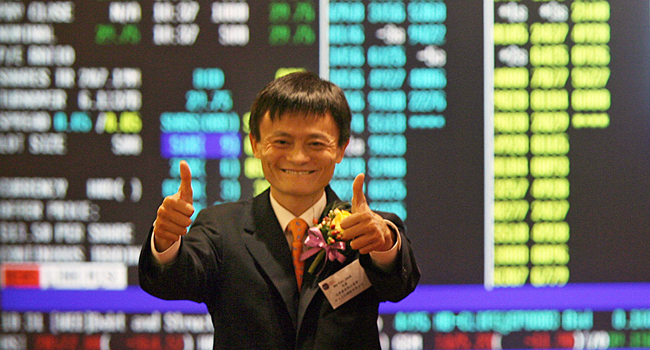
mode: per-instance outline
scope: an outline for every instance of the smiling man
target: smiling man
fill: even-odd
[[[304,231],[295,239],[290,229],[299,218],[305,227],[319,221],[340,201],[329,185],[336,166],[342,160],[349,140],[351,113],[341,89],[310,72],[297,72],[274,80],[259,93],[251,108],[250,139],[255,157],[259,158],[270,189],[251,199],[209,207],[199,213],[188,233],[193,212],[190,168],[181,161],[181,183],[178,193],[165,198],[158,210],[151,234],[145,242],[140,259],[140,283],[144,290],[162,299],[186,299],[205,303],[212,317],[214,328],[214,349],[380,349],[377,321],[379,302],[399,301],[413,291],[420,276],[403,222],[394,214],[370,211],[363,190],[364,174],[359,174],[353,184],[352,214],[341,221],[342,239],[348,242],[343,262],[336,260],[322,262],[314,273],[305,272],[299,258],[292,259],[292,249],[299,250],[305,237]],[[353,292],[333,282],[342,278],[359,287]],[[307,267],[314,261],[313,257],[303,261]],[[345,298],[333,297],[343,294]]]
[[[256,128],[259,136],[255,136],[251,132],[251,142],[254,154],[257,158],[261,159],[263,171],[271,186],[271,196],[297,217],[313,205],[324,193],[324,189],[328,184],[333,175],[335,165],[341,161],[347,144],[339,145],[338,127],[330,115],[305,117],[288,114],[281,118],[271,119],[270,113],[266,112]]]

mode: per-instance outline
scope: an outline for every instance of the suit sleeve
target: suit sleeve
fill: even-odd
[[[364,254],[360,256],[360,263],[364,268],[374,288],[382,300],[396,302],[408,296],[415,288],[420,278],[420,271],[415,258],[411,244],[405,234],[406,230],[405,226],[401,219],[393,214],[389,213],[377,212],[384,218],[394,223],[398,229],[402,242],[401,248],[397,256],[394,267],[389,271],[383,271],[372,263],[369,254]]]
[[[216,275],[218,276],[220,256],[219,237],[209,222],[205,222],[200,213],[188,234],[183,237],[177,258],[174,262],[162,266],[153,256],[151,249],[151,241],[152,229],[145,241],[140,254],[139,265],[139,281],[142,288],[150,294],[165,300],[190,300],[198,302],[205,302],[211,300],[209,295],[211,288],[207,286],[214,287]]]

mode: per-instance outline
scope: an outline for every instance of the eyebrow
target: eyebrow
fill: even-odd
[[[271,137],[293,137],[293,135],[289,133],[282,131],[276,131],[269,135]],[[312,133],[307,135],[308,138],[327,139],[329,139],[328,135],[324,133]]]

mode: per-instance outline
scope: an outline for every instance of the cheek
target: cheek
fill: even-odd
[[[326,168],[328,172],[333,172],[335,169],[337,162],[338,164],[336,157],[332,156],[328,156],[330,157],[323,157],[321,160],[321,164],[325,170]]]
[[[262,153],[261,161],[267,165],[275,165],[273,164],[281,163],[284,156],[282,152],[278,152],[277,150],[264,150]]]
[[[274,157],[278,152],[270,146],[268,145],[266,145],[262,147],[261,146],[259,152],[262,157],[266,159],[269,159]]]

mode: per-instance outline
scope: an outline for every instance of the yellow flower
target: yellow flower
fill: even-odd
[[[351,213],[347,211],[336,208],[335,210],[334,208],[334,217],[331,223],[331,224],[335,226],[335,230],[342,232],[343,230],[340,225],[341,221],[351,215]]]

